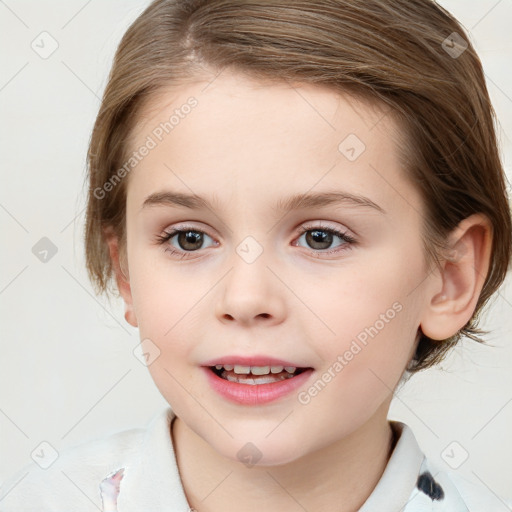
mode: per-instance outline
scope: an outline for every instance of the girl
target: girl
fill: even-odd
[[[82,510],[127,511],[326,511],[464,511],[499,510],[500,501],[483,486],[478,487],[426,458],[407,424],[386,419],[394,391],[413,374],[438,364],[464,335],[480,342],[476,319],[506,276],[511,250],[511,217],[493,123],[494,118],[480,62],[461,25],[431,0],[317,0],[313,1],[155,0],[128,29],[119,46],[91,139],[89,153],[89,192],[85,239],[88,270],[98,292],[118,291],[124,300],[126,321],[140,330],[140,356],[169,406],[146,430],[134,429],[71,449],[42,475],[32,470],[20,483],[15,479],[2,490],[1,510]]]

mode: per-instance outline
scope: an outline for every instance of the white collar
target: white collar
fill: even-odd
[[[190,510],[181,482],[171,436],[171,422],[176,417],[172,409],[168,407],[153,418],[145,434],[137,454],[125,468],[118,500],[118,509],[124,512],[140,512],[143,506],[145,510],[172,510],[178,512],[189,512]],[[420,468],[425,457],[417,442],[412,430],[404,423],[397,421],[389,421],[398,437],[396,444],[383,474],[377,485],[359,512],[396,512],[405,506],[415,488]]]
[[[175,416],[171,408],[167,407],[152,420],[148,427],[139,450],[130,467],[125,468],[118,500],[118,509],[124,512],[139,512],[143,510],[170,510],[178,512],[189,512],[190,510],[181,482],[172,442],[170,425]]]
[[[396,433],[397,441],[394,449],[382,476],[371,494],[358,512],[373,512],[377,510],[381,512],[390,512],[403,511],[417,483],[419,471],[425,457],[410,427],[404,423],[397,421],[390,421],[391,426]]]

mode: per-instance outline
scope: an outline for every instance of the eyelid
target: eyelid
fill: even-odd
[[[191,224],[195,221],[190,221],[191,223],[183,222],[171,225],[163,229],[162,232],[163,234],[167,233],[168,234],[178,231],[193,231],[203,233],[209,236],[210,238],[215,239],[216,237],[211,234],[208,228],[201,227]]]
[[[301,224],[298,229],[302,230],[306,229],[307,230],[321,229],[337,231],[341,231],[348,234],[353,233],[351,230],[342,225],[333,225],[328,222],[330,221],[308,221]]]

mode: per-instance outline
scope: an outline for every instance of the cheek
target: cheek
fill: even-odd
[[[318,312],[327,328],[322,330],[322,343],[316,342],[321,358],[325,363],[325,368],[336,374],[343,394],[347,384],[369,390],[369,396],[378,389],[394,388],[413,353],[421,309],[420,292],[418,285],[425,277],[422,273],[422,261],[418,253],[403,248],[381,253],[378,261],[353,266],[343,279],[335,280],[323,287],[323,293],[317,292],[311,302],[311,309]]]
[[[368,327],[375,325],[379,331],[391,331],[412,321],[419,304],[416,298],[419,294],[414,291],[425,277],[422,272],[421,263],[411,252],[397,250],[379,254],[371,261],[358,262],[317,286],[310,288],[311,292],[308,297],[312,309],[319,312],[327,327],[331,338],[339,337],[344,339],[356,337]]]
[[[395,286],[373,288],[371,293],[358,295],[356,300],[343,300],[336,306],[330,305],[326,317],[336,334],[329,334],[322,339],[317,337],[316,342],[323,365],[318,370],[317,379],[311,388],[304,390],[299,401],[310,416],[319,418],[326,430],[336,432],[344,425],[363,424],[391,396],[413,353],[416,330],[416,306],[408,301],[395,281]]]
[[[166,256],[163,247],[158,247],[145,241],[138,241],[128,246],[129,270],[131,290],[134,307],[141,331],[149,327],[153,330],[161,324],[162,329],[166,326],[165,330],[158,333],[161,337],[176,321],[175,317],[184,313],[182,310],[185,304],[189,302],[188,297],[194,294],[194,283],[185,279],[183,273],[179,269],[176,262],[171,262]]]
[[[204,307],[207,291],[214,286],[216,280],[209,274],[203,279],[197,277],[197,273],[178,267],[177,263],[168,261],[162,251],[140,249],[133,252],[130,262],[130,279],[134,309],[138,322],[141,339],[150,339],[160,350],[159,358],[149,368],[154,377],[159,371],[163,378],[170,379],[164,368],[172,372],[180,368],[180,373],[189,371],[184,362],[196,360],[193,351],[197,341],[208,338],[208,327],[205,317]]]

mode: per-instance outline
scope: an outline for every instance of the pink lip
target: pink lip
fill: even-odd
[[[291,393],[306,382],[314,371],[312,368],[304,371],[295,377],[272,383],[256,385],[244,384],[233,382],[223,379],[215,374],[209,367],[201,367],[205,373],[209,383],[214,391],[215,391],[225,398],[235,403],[247,405],[260,405],[275,401]],[[271,365],[283,365],[280,361]],[[287,363],[286,366],[294,366]],[[233,364],[227,362],[224,364]],[[215,366],[213,364],[208,366]]]
[[[257,366],[279,366],[288,367],[305,368],[308,366],[303,366],[296,363],[282,360],[267,356],[245,356],[229,355],[209,360],[201,365],[211,367],[219,364],[228,365]]]

